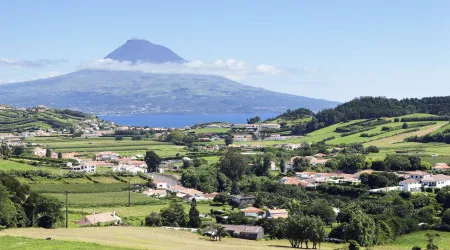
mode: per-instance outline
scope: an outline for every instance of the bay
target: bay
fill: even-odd
[[[110,121],[117,123],[115,124],[130,126],[145,126],[154,127],[177,128],[181,128],[194,125],[198,123],[218,122],[237,123],[235,124],[246,123],[248,118],[259,116],[263,120],[275,117],[280,114],[270,113],[264,113],[262,114],[169,114],[147,115],[109,115],[99,116],[99,118]]]

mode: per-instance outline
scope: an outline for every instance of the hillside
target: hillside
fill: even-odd
[[[192,113],[196,114],[207,113],[274,113],[283,111],[290,108],[303,107],[316,111],[335,106],[339,103],[328,101],[279,93],[240,84],[223,77],[210,75],[174,74],[156,74],[131,71],[84,70],[52,78],[20,83],[5,84],[0,90],[0,99],[4,103],[16,106],[34,106],[38,104],[43,104],[50,107],[75,109],[94,114],[130,114],[135,113],[146,114],[169,113]]]
[[[191,74],[168,74],[146,73],[139,71],[100,70],[86,69],[55,77],[32,81],[2,85],[0,89],[0,100],[6,104],[23,107],[35,106],[39,104],[57,108],[69,108],[95,114],[178,114],[182,113],[199,114],[249,113],[277,113],[289,109],[301,107],[317,111],[327,108],[332,108],[340,103],[330,101],[274,92],[241,84],[220,76]],[[129,41],[105,57],[109,60],[121,62],[126,61],[135,64],[143,62],[156,64],[169,63],[181,63],[186,61],[166,47],[153,44],[147,41],[134,39]]]
[[[79,122],[91,116],[77,111],[68,110],[48,109],[44,108],[40,109],[36,108],[22,109],[18,109],[4,106],[0,106],[6,109],[0,109],[0,133],[29,131],[38,130],[70,128]]]

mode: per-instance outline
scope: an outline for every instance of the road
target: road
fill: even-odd
[[[179,184],[178,180],[174,177],[166,174],[152,173],[147,173],[147,175],[148,175],[154,179],[160,182],[165,182],[168,184],[166,185],[173,186]]]

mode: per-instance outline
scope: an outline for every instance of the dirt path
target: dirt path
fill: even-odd
[[[426,129],[421,130],[413,132],[401,134],[386,138],[366,143],[365,146],[372,145],[380,147],[387,146],[388,146],[395,143],[403,142],[406,138],[414,136],[423,136],[425,135],[433,132],[445,125],[447,125],[447,123],[441,123],[443,124],[438,124],[426,127]]]

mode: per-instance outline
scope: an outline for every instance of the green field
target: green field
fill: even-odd
[[[8,171],[9,170],[19,170],[23,171],[32,170],[43,170],[50,171],[54,173],[61,173],[64,172],[59,169],[60,168],[44,167],[37,167],[26,164],[24,164],[8,160],[2,160],[4,161],[0,161],[0,170]]]
[[[110,246],[137,249],[215,249],[219,250],[240,249],[269,249],[267,250],[290,248],[288,240],[264,240],[256,241],[231,238],[225,238],[220,241],[211,241],[207,238],[193,233],[177,230],[158,228],[132,227],[89,227],[87,228],[72,228],[66,229],[62,228],[49,230],[40,228],[10,229],[0,231],[0,246],[16,247],[16,249],[91,249],[96,246],[102,249],[112,249],[103,246]],[[409,250],[414,246],[419,246],[426,250],[426,239],[425,234],[428,232],[441,235],[437,241],[440,250],[450,250],[450,232],[425,231],[421,231],[397,238],[394,242],[387,245],[370,247],[370,249],[379,250]],[[328,250],[342,248],[346,246],[345,244],[322,243],[319,248]],[[26,238],[15,238],[19,236],[40,239],[38,240],[33,240]],[[54,241],[44,241],[44,239],[50,236]],[[35,243],[36,248],[26,248],[33,243]],[[56,241],[62,245],[54,245]],[[22,239],[24,243],[20,244]],[[23,245],[24,248],[18,248]]]
[[[100,249],[112,250],[119,249],[125,249],[123,248],[108,246],[106,244],[102,244],[79,242],[69,241],[55,240],[35,239],[22,237],[2,236],[0,238],[0,247],[6,247],[6,245],[8,249],[33,250],[37,249],[42,250],[49,250],[64,249],[68,250],[77,249],[91,250]]]
[[[50,183],[40,184],[29,184],[32,190],[42,193],[63,193],[67,191],[74,193],[97,193],[118,192],[127,189],[129,185],[126,183],[97,183],[75,184],[63,184],[59,182],[55,184]]]
[[[121,141],[116,141],[114,137],[84,138],[79,138],[47,137],[36,137],[34,138],[27,139],[28,142],[43,144],[55,151],[64,153],[71,152],[85,153],[92,156],[101,151],[113,151],[118,153],[122,156],[130,156],[138,154],[145,155],[146,150],[152,150],[162,157],[167,157],[174,156],[178,153],[183,154],[186,152],[183,146],[177,146],[172,144],[150,140],[132,141],[130,137],[126,137]]]

